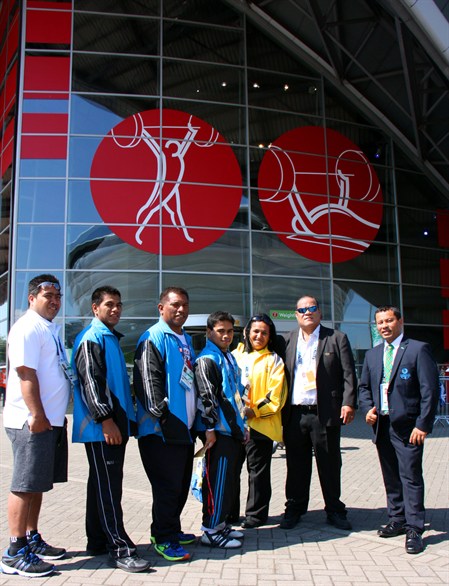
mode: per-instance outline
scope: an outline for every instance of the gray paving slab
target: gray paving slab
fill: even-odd
[[[426,442],[424,464],[426,487],[427,525],[425,535],[426,550],[421,554],[412,556],[405,552],[403,536],[386,540],[376,536],[377,527],[386,522],[385,496],[375,448],[370,439],[370,431],[359,414],[352,425],[343,428],[342,449],[343,467],[342,480],[343,492],[342,497],[348,508],[353,530],[348,533],[327,525],[316,471],[314,468],[309,511],[294,530],[280,530],[278,525],[284,506],[285,452],[277,449],[272,461],[273,493],[268,525],[255,530],[246,530],[242,550],[215,550],[196,544],[187,547],[191,553],[191,560],[180,563],[168,562],[156,554],[149,542],[152,500],[151,491],[140,461],[136,441],[130,440],[125,466],[123,504],[127,530],[137,544],[140,555],[152,561],[152,571],[144,574],[130,574],[107,567],[105,556],[90,558],[85,555],[84,517],[87,464],[83,446],[75,443],[70,446],[69,482],[58,486],[44,497],[40,529],[50,543],[68,548],[67,558],[56,561],[57,570],[52,576],[33,580],[33,584],[47,584],[53,586],[140,586],[151,584],[194,586],[285,586],[289,584],[321,586],[449,585],[449,425],[438,425]],[[11,447],[4,432],[0,413],[0,537],[2,546],[6,546],[8,538],[6,506],[12,467]],[[200,534],[201,506],[191,495],[182,516],[183,530]],[[28,584],[30,579],[0,574],[0,584]],[[242,513],[246,494],[247,474],[242,474]]]

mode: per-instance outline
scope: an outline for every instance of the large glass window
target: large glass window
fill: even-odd
[[[17,214],[12,235],[15,259],[13,320],[27,308],[27,281],[40,272],[55,272],[64,285],[63,305],[57,321],[63,324],[68,345],[91,318],[91,291],[105,283],[119,288],[125,305],[119,330],[127,335],[122,343],[130,363],[139,334],[158,319],[157,305],[160,291],[170,284],[184,287],[190,292],[190,314],[204,323],[208,313],[222,308],[243,319],[260,312],[272,313],[280,332],[297,327],[294,311],[298,297],[307,293],[320,299],[324,323],[348,333],[358,366],[374,339],[372,325],[376,306],[391,303],[403,308],[407,334],[431,341],[440,360],[443,356],[442,313],[449,306],[442,294],[442,260],[448,257],[437,219],[437,209],[448,209],[447,199],[395,147],[393,140],[340,97],[334,88],[294,54],[290,54],[225,2],[161,0],[115,2],[111,0],[74,0],[70,96],[32,95],[21,103],[26,114],[68,114],[68,159],[18,159],[16,169]],[[273,186],[266,187],[259,173],[275,142],[284,134],[305,126],[335,131],[356,145],[379,179],[383,197],[373,201],[349,187],[353,172],[338,173],[338,153],[326,158],[326,148],[314,154],[310,144],[290,144],[285,153],[300,158],[312,152],[317,168],[273,166],[270,178],[278,182],[278,200],[291,198],[291,205],[278,212],[260,199],[273,196]],[[127,145],[126,158],[114,157],[107,151],[100,166],[92,167],[108,133],[125,119],[155,109],[181,111],[206,122],[222,137],[225,146],[216,164],[190,163],[189,152],[206,153],[213,141],[186,132],[170,142],[164,133],[145,128],[146,146],[139,155]],[[371,233],[342,231],[341,217],[350,222],[354,202],[367,227],[379,224]],[[2,222],[9,216],[10,189],[5,183],[2,194]],[[0,251],[7,256],[10,231],[2,224]],[[323,173],[320,164],[332,169],[340,190],[329,190],[329,173]],[[201,234],[211,236],[205,245],[187,247]],[[313,182],[303,187],[304,176],[316,173]],[[47,53],[36,45],[33,55]],[[137,137],[131,124],[128,139]],[[6,292],[7,280],[4,276],[0,286]],[[324,219],[317,229],[316,217]]]

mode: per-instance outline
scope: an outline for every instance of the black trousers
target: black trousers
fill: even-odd
[[[166,444],[159,435],[152,434],[139,438],[138,442],[141,459],[146,473],[152,487],[153,499],[152,514],[151,535],[155,538],[157,543],[172,542],[178,542],[181,529],[180,517],[189,493],[192,472],[194,448],[193,444],[188,445]]]
[[[271,484],[271,464],[273,448],[273,441],[267,437],[250,429],[250,441],[245,445],[248,476],[248,492],[245,513],[245,518],[262,524],[266,522],[269,514],[269,505],[272,493]]]
[[[424,495],[424,484],[422,468],[423,446],[414,445],[402,439],[391,426],[389,416],[379,416],[379,425],[376,444],[387,497],[387,507],[389,519],[396,522],[405,523],[407,527],[412,528],[420,533],[424,531],[425,518]]]
[[[230,436],[216,432],[216,442],[206,453],[206,472],[203,480],[202,489],[203,509],[202,524],[205,529],[213,529],[226,522],[233,507],[236,491],[236,478],[240,471],[240,462],[239,458],[241,442]]]
[[[345,504],[340,500],[341,490],[341,477],[340,426],[323,426],[320,422],[316,412],[306,411],[300,406],[292,406],[290,420],[284,428],[284,440],[286,452],[287,468],[286,491],[287,507],[293,511],[302,514],[306,513],[309,501],[312,470],[312,456],[314,452],[326,512],[345,512]]]
[[[114,557],[124,557],[136,554],[136,546],[125,531],[123,520],[123,513],[121,504],[122,494],[123,468],[127,439],[120,445],[111,446],[103,442],[87,442],[85,447],[89,464],[89,474],[87,486],[86,514],[87,549],[102,549],[105,545]]]

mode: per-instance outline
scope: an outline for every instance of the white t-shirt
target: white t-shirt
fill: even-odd
[[[46,416],[53,426],[63,426],[70,392],[70,385],[59,364],[58,352],[62,346],[59,336],[60,326],[46,320],[33,310],[29,309],[12,327],[8,337],[8,346],[10,366],[9,370],[3,419],[4,426],[10,428],[21,429],[31,415],[23,399],[20,381],[16,369],[22,365],[36,370],[39,383],[41,399]]]

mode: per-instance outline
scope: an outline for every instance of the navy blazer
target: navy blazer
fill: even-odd
[[[320,328],[316,360],[316,379],[318,416],[321,424],[327,426],[340,425],[341,406],[344,405],[356,408],[357,404],[357,381],[352,350],[348,338],[343,332],[325,327],[320,324]],[[299,337],[299,328],[290,333],[286,338],[285,353],[285,363],[288,386],[288,397],[282,412],[283,425],[287,425],[290,415],[290,411],[294,382],[298,335]]]
[[[439,398],[439,377],[437,365],[432,355],[430,346],[426,343],[408,338],[404,336],[400,344],[395,357],[389,381],[388,396],[390,423],[395,430],[404,440],[408,440],[411,430],[415,427],[429,434],[432,430]],[[359,403],[364,416],[374,405],[379,414],[381,405],[380,386],[382,381],[384,342],[369,350],[365,356],[359,388]],[[377,423],[372,427],[375,435],[374,442],[377,438]]]

